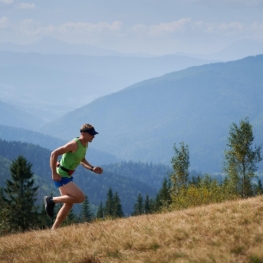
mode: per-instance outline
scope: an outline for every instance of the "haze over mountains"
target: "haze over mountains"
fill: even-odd
[[[247,39],[243,38],[245,39],[240,39],[240,40],[233,43],[227,47],[218,52],[209,54],[205,54],[179,53],[177,54],[185,55],[197,58],[208,60],[219,61],[223,62],[237,60],[250,56],[254,55],[263,54],[263,42],[261,41],[254,41]]]
[[[50,121],[62,116],[62,115],[71,110],[87,104],[97,98],[120,90],[137,82],[150,78],[160,76],[166,73],[186,68],[190,66],[199,65],[203,65],[209,61],[205,60],[183,56],[172,55],[157,57],[105,56],[94,56],[78,54],[76,48],[71,50],[76,54],[60,54],[16,53],[5,51],[0,51],[0,100],[6,103],[17,106],[23,111],[29,112],[44,122]],[[55,41],[55,50],[59,51]],[[62,46],[61,51],[63,51],[63,44]],[[6,46],[2,44],[2,48]]]
[[[263,44],[259,42],[247,40],[243,39],[217,54],[212,55],[193,54],[157,56],[148,56],[140,54],[124,54],[101,49],[86,45],[72,45],[53,38],[44,38],[39,41],[30,45],[0,44],[0,65],[0,100],[8,104],[14,105],[21,111],[20,115],[24,111],[34,116],[35,120],[40,123],[46,123],[64,115],[67,112],[85,105],[99,97],[119,91],[133,84],[150,78],[162,76],[163,74],[188,68],[188,67],[202,65],[210,63],[216,60],[228,60],[241,58],[247,54],[256,54],[263,50]],[[28,123],[24,122],[23,128],[31,127],[34,130],[36,122],[28,118]],[[247,46],[253,47],[253,52]]]
[[[8,51],[18,53],[27,53],[50,54],[56,54],[71,55],[75,54],[93,56],[115,56],[128,57],[126,56],[135,57],[156,57],[146,53],[145,54],[139,53],[122,53],[112,50],[99,48],[95,46],[82,44],[76,45],[70,44],[54,38],[49,37],[45,37],[31,44],[22,45],[10,43],[0,43],[0,51]],[[203,54],[183,53],[177,53],[187,57],[198,57],[199,59],[213,61],[226,61],[235,60],[243,58],[247,56],[261,54],[263,53],[263,42],[258,40],[254,40],[243,38],[233,43],[227,47],[216,53],[206,54],[205,49]]]
[[[96,56],[109,56],[124,55],[115,51],[103,49],[90,45],[76,45],[70,44],[54,38],[46,37],[34,43],[22,45],[10,43],[0,43],[0,51],[9,51],[19,53],[28,53],[51,54],[78,54]]]
[[[262,135],[263,117],[262,104],[263,78],[262,74],[263,62],[262,55],[224,63],[214,63],[200,59],[174,55],[159,57],[137,57],[117,55],[95,56],[72,54],[42,54],[26,52],[20,53],[0,51],[0,103],[1,125],[25,128],[23,141],[30,141],[32,130],[59,138],[65,142],[78,135],[80,126],[87,122],[93,123],[100,133],[90,146],[107,164],[111,161],[128,160],[169,164],[173,154],[173,145],[182,141],[189,145],[191,168],[203,172],[221,172],[223,155],[231,122],[239,122],[241,118],[248,117],[254,128],[256,144],[261,144],[263,140]],[[21,138],[18,130],[11,130],[15,138]],[[110,161],[105,160],[107,153]],[[61,52],[67,50],[61,46]],[[7,131],[5,136],[11,139]],[[58,49],[55,44],[54,53]]]
[[[63,138],[71,138],[76,134],[80,125],[88,119],[90,123],[93,123],[100,133],[91,145],[97,149],[109,151],[117,157],[127,160],[135,160],[169,163],[173,155],[173,145],[182,141],[189,145],[191,162],[191,168],[205,172],[217,172],[222,171],[222,162],[230,126],[234,122],[238,123],[242,119],[248,117],[254,127],[255,141],[260,145],[263,141],[262,131],[263,127],[263,76],[262,72],[263,64],[263,55],[259,55],[232,62],[218,63],[190,68],[180,71],[167,74],[161,77],[151,79],[138,83],[120,91],[100,98],[87,105],[73,111],[41,128],[41,131],[47,134],[58,134]]]

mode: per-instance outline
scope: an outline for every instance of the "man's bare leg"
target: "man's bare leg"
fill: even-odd
[[[56,203],[64,203],[64,204],[58,213],[55,221],[52,227],[52,229],[57,229],[66,217],[72,208],[74,203],[80,203],[84,201],[85,196],[83,192],[77,187],[77,185],[72,182],[69,183],[59,188],[61,195],[62,196],[57,197],[53,197],[53,202]]]
[[[61,208],[58,213],[55,221],[51,229],[53,230],[59,227],[65,218],[66,218],[73,206],[73,204],[69,204],[65,203],[64,204]]]

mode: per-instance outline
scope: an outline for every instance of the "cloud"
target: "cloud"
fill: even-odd
[[[3,17],[1,18],[0,19],[0,29],[3,29],[9,27],[10,23],[9,25],[9,21],[7,17]]]
[[[41,25],[41,24],[32,19],[25,19],[21,21],[20,21],[18,26],[15,26],[13,27],[14,31],[20,34],[27,36],[35,36],[40,35],[42,34]]]
[[[216,37],[227,37],[231,36],[242,37],[247,37],[262,34],[262,28],[263,24],[258,22],[250,24],[245,24],[240,22],[218,23],[211,23],[203,21],[193,21],[189,18],[182,18],[182,19],[168,23],[161,23],[156,25],[152,25],[138,24],[131,27],[131,31],[136,35],[145,36],[153,38],[184,37],[193,38],[198,36],[209,37],[213,36]]]
[[[162,23],[158,25],[154,25],[149,27],[149,33],[151,36],[155,36],[162,35],[163,33],[174,34],[172,33],[182,32],[186,30],[187,24],[188,26],[191,22],[191,19],[189,18],[183,18],[177,21],[174,21],[170,23]]]
[[[1,3],[9,5],[14,3],[14,0],[0,0],[0,4]]]
[[[263,0],[223,0],[224,4],[236,7],[256,7],[263,6]]]
[[[214,8],[212,9],[219,7],[237,9],[256,8],[261,7],[262,9],[263,5],[263,0],[220,0],[216,1],[206,0],[177,0],[177,1],[188,5],[205,6],[209,8]]]
[[[105,39],[112,36],[117,37],[119,36],[122,28],[122,23],[118,21],[111,23],[99,22],[101,23],[85,23],[81,22],[77,23],[69,22],[63,24],[57,25],[52,24],[44,25],[32,19],[27,19],[20,21],[18,25],[12,24],[12,30],[21,36],[26,36],[30,37],[34,39],[45,37],[55,37],[67,42],[74,43],[88,43],[90,44],[101,41],[98,39]]]
[[[173,35],[173,34],[185,31],[187,27],[191,23],[191,19],[189,18],[182,18],[182,19],[168,23],[161,23],[157,25],[152,25],[148,26],[143,24],[137,24],[131,27],[131,29],[134,33],[145,34],[152,37],[160,37],[169,35]]]
[[[88,23],[80,22],[76,23],[70,22],[63,24],[59,25],[56,29],[58,31],[62,33],[69,33],[71,32],[89,34],[97,34],[113,32],[118,32],[121,30],[122,24],[120,21],[116,21],[112,23],[101,22],[96,24],[92,23]]]
[[[132,26],[126,25],[119,21],[115,21],[111,23],[103,22],[96,23],[76,22],[68,22],[60,24],[44,24],[32,19],[27,19],[11,24],[5,16],[0,19],[0,29],[8,27],[9,31],[16,34],[20,39],[35,40],[44,37],[54,37],[66,42],[78,44],[88,44],[104,46],[111,45],[114,50],[114,47],[123,48],[123,45],[133,43],[133,46],[147,45],[151,46],[154,43],[160,43],[160,46],[170,43],[171,47],[175,49],[175,45],[182,43],[190,43],[193,45],[199,43],[230,43],[242,38],[262,38],[263,34],[263,23],[259,22],[247,23],[243,23],[238,21],[234,21],[227,23],[218,23],[202,21],[198,21],[185,17],[168,23],[150,24],[136,24]]]
[[[22,3],[19,3],[16,7],[19,9],[35,9],[35,4],[33,3],[26,3],[20,2]]]

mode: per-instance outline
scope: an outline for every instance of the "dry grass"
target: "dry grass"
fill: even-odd
[[[174,262],[234,262],[258,263],[263,262],[263,196],[246,200],[234,201],[194,208],[186,210],[155,215],[148,215],[117,220],[112,220],[64,227],[55,231],[47,230],[34,231],[22,234],[11,235],[0,238],[0,262],[25,263],[50,263],[62,262],[85,263],[124,262],[138,263],[145,262],[149,263]]]

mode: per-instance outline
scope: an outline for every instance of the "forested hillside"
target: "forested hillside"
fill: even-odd
[[[164,178],[164,177],[168,178],[170,173],[171,173],[171,167],[165,165],[148,163],[136,162],[128,161],[130,162],[121,162],[113,164],[105,165],[104,164],[104,169],[113,173],[115,173],[127,178],[133,179],[134,177],[137,180],[149,185],[154,188],[156,189],[160,189],[161,188],[161,184]],[[151,171],[151,173],[148,172]]]
[[[121,159],[137,161],[160,163],[168,164],[173,154],[173,145],[182,141],[189,145],[191,170],[195,170],[203,172],[221,172],[226,139],[231,124],[238,121],[242,118],[248,117],[254,129],[255,143],[259,144],[263,143],[263,108],[262,104],[263,98],[263,55],[260,55],[226,63],[218,63],[190,68],[141,82],[113,94],[100,98],[85,106],[68,113],[63,117],[41,128],[42,132],[49,134],[59,134],[63,138],[72,136],[76,127],[81,123],[89,122],[93,124],[100,133],[94,144],[95,149],[108,151]],[[71,125],[67,125],[68,119],[72,120]]]
[[[162,183],[163,179],[167,174],[167,167],[155,165],[148,165],[141,163],[131,163],[133,162],[119,165],[118,164],[109,165],[105,166],[103,175],[97,175],[79,166],[74,174],[74,180],[81,188],[88,197],[91,204],[97,206],[102,202],[105,202],[108,191],[110,187],[114,193],[117,191],[120,197],[124,213],[129,216],[132,211],[139,192],[143,196],[150,195],[148,196],[154,198]],[[38,196],[39,203],[42,203],[43,196],[51,193],[58,194],[52,182],[49,164],[50,150],[31,144],[12,141],[8,142],[0,139],[0,162],[1,166],[0,173],[0,187],[4,187],[6,179],[10,177],[9,167],[12,161],[20,155],[22,155],[33,165],[32,170],[35,174],[35,184],[39,185]],[[78,204],[75,209],[79,209]],[[119,166],[120,170],[115,168]],[[154,184],[152,180],[150,180],[154,178]]]

